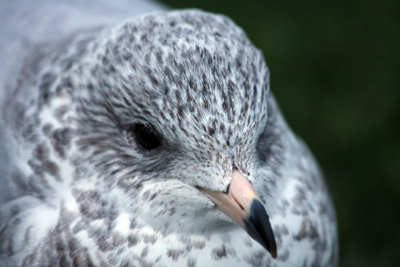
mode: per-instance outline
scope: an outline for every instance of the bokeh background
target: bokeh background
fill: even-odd
[[[400,0],[364,1],[355,0],[339,1],[301,1],[233,0],[229,1],[215,0],[162,0],[167,5],[174,8],[187,8],[194,7],[217,13],[226,14],[245,30],[255,45],[262,50],[271,72],[271,87],[287,120],[295,132],[305,140],[322,166],[335,204],[339,224],[340,246],[340,266],[400,266]]]

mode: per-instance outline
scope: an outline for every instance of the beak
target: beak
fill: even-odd
[[[232,176],[232,180],[228,188],[227,192],[218,192],[198,187],[198,189],[207,196],[210,200],[214,202],[219,209],[231,218],[255,240],[263,246],[270,253],[273,258],[277,258],[277,251],[275,239],[269,220],[269,218],[261,201],[261,200],[250,183],[239,170],[234,169]]]

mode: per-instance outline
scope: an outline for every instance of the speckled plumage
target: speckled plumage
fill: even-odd
[[[2,149],[7,167],[2,166],[0,209],[0,262],[4,265],[49,266],[59,265],[136,266],[335,266],[337,261],[337,237],[334,211],[317,164],[305,145],[291,131],[285,123],[269,88],[269,72],[260,51],[253,46],[243,31],[226,17],[193,10],[167,12],[161,11],[115,23],[74,26],[74,30],[57,39],[26,45],[27,52],[16,75],[1,79],[3,129],[1,133]],[[278,258],[274,259],[196,188],[198,186],[223,192],[229,184],[233,166],[237,167],[253,185],[266,207],[277,242]],[[140,123],[156,132],[163,145],[149,152],[138,145],[130,131],[132,125]]]

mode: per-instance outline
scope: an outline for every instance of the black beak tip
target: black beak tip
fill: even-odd
[[[270,224],[269,219],[264,207],[260,201],[254,198],[250,207],[250,213],[248,217],[244,221],[245,227],[249,235],[255,240],[259,243],[271,254],[272,258],[277,259],[277,249],[274,235]]]

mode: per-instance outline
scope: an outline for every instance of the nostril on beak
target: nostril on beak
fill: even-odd
[[[230,183],[227,188],[224,192],[226,194],[228,194],[230,186]]]

